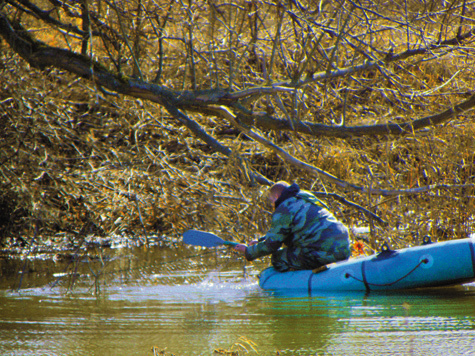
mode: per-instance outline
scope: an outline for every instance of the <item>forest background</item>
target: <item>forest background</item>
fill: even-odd
[[[244,242],[262,235],[269,225],[272,208],[265,200],[267,186],[278,180],[296,181],[302,188],[315,192],[350,228],[369,227],[371,232],[362,239],[367,253],[387,242],[394,248],[418,244],[429,234],[433,240],[464,238],[474,233],[475,189],[475,129],[473,108],[475,104],[475,5],[471,0],[436,1],[432,0],[319,1],[197,0],[0,0],[0,242],[4,248],[18,246],[76,244],[91,236],[98,239],[123,238],[147,243],[152,240],[173,241],[190,228],[212,231],[227,239]]]

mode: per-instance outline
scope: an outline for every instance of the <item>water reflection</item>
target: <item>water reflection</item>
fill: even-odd
[[[475,336],[475,285],[446,289],[395,294],[325,293],[310,296],[294,294],[272,293],[259,290],[256,275],[263,266],[248,266],[245,272],[243,261],[221,252],[185,251],[182,256],[176,256],[173,251],[151,250],[118,252],[120,259],[110,251],[110,262],[82,262],[72,269],[62,262],[31,261],[19,291],[14,287],[18,276],[2,279],[4,288],[0,291],[0,349],[4,355],[152,355],[151,347],[167,348],[167,354],[184,355],[212,355],[214,349],[240,350],[242,354],[275,355],[277,350],[283,355],[355,355],[393,354],[436,355],[455,355],[470,354]],[[71,270],[79,275],[71,289]],[[97,293],[95,275],[99,275],[100,293]],[[64,278],[58,278],[59,273],[65,273]]]

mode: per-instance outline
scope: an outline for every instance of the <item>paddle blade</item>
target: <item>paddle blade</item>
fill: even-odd
[[[209,247],[214,247],[224,245],[226,241],[214,234],[197,230],[187,230],[183,235],[183,242],[187,244],[198,246]]]

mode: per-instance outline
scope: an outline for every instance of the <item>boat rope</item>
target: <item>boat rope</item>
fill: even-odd
[[[368,282],[366,278],[365,267],[364,269],[365,264],[363,261],[362,267],[362,271],[363,279],[360,279],[348,273],[345,274],[345,278],[352,278],[357,281],[364,283],[367,290],[368,291],[370,291],[370,286],[383,287],[391,286],[397,283],[406,278],[410,275],[423,264],[425,264],[429,263],[429,259],[425,258],[424,258],[412,269],[407,273],[403,276],[392,282],[388,283],[383,283],[381,284]]]

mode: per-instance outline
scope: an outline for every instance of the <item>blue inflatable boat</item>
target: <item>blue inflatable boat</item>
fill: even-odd
[[[337,291],[368,291],[395,290],[434,287],[461,284],[475,280],[475,235],[470,238],[434,243],[427,242],[425,245],[398,250],[391,250],[387,247],[378,254],[366,257],[356,258],[332,264],[316,270],[308,270],[280,272],[271,267],[262,271],[259,278],[259,286],[265,290],[273,290],[304,291],[310,295],[314,292]]]

